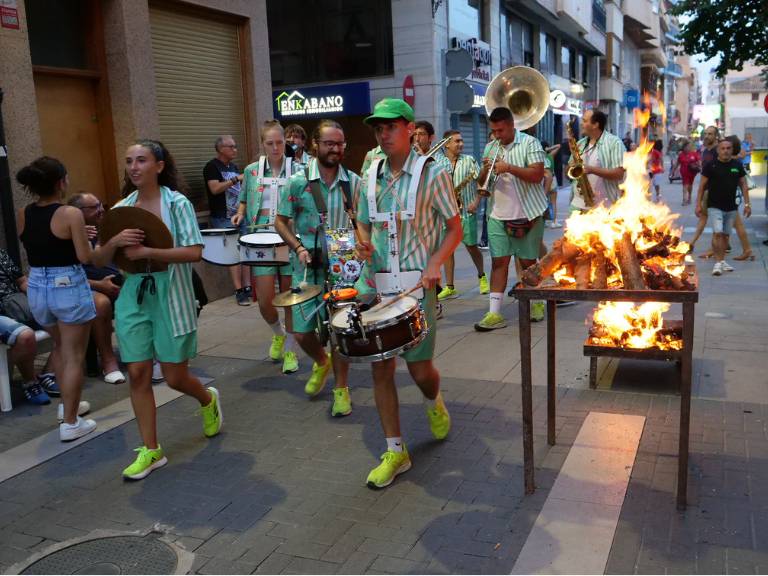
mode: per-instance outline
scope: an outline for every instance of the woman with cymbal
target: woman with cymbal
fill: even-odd
[[[201,260],[203,243],[192,204],[179,190],[175,160],[161,143],[153,140],[139,140],[127,149],[125,157],[126,181],[124,192],[131,192],[105,217],[124,229],[122,235],[135,234],[135,244],[124,248],[115,260],[128,272],[115,307],[116,331],[122,358],[128,365],[131,399],[143,443],[134,462],[123,471],[124,479],[139,480],[168,462],[157,438],[155,399],[151,383],[153,356],[160,362],[167,384],[172,388],[193,397],[200,403],[205,437],[212,437],[219,433],[223,420],[218,391],[212,387],[205,388],[199,380],[189,372],[188,361],[197,354],[197,317],[192,281],[192,262]],[[93,256],[97,264],[113,260],[115,249],[108,244]],[[124,211],[125,219],[122,223],[120,210]]]

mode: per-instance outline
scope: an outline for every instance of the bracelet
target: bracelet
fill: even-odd
[[[300,250],[302,249],[305,251],[309,251],[302,245],[304,244],[299,244],[294,250],[294,252],[298,255]]]

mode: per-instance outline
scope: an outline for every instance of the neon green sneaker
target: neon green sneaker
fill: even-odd
[[[350,414],[352,410],[351,401],[348,388],[336,388],[333,390],[334,398],[332,409],[332,416],[334,417],[345,416]]]
[[[328,375],[332,366],[331,357],[328,353],[326,363],[319,367],[317,363],[313,363],[312,372],[310,379],[307,382],[305,386],[305,392],[308,396],[313,397],[319,394],[323,389],[326,383]]]
[[[207,387],[212,396],[211,402],[206,406],[199,408],[203,418],[203,429],[206,437],[212,437],[218,434],[223,423],[223,413],[221,409],[218,390],[213,387]]]
[[[497,313],[488,312],[481,321],[475,324],[474,327],[476,331],[484,332],[506,327],[507,323],[505,319],[501,314]]]
[[[545,316],[545,303],[542,301],[533,301],[531,304],[530,320],[534,322],[540,322],[544,320]]]
[[[374,468],[369,474],[366,481],[369,488],[376,489],[380,489],[390,485],[394,481],[395,477],[407,471],[411,468],[411,460],[405,445],[402,452],[396,452],[389,450],[381,456],[381,464]]]
[[[489,293],[490,289],[488,280],[486,275],[484,273],[483,276],[479,278],[479,290],[480,294],[484,295]]]
[[[435,400],[435,409],[426,408],[431,431],[435,439],[442,440],[446,438],[450,430],[451,424],[451,419],[443,400],[441,393],[439,393]]]
[[[446,285],[437,296],[438,300],[444,300],[457,298],[459,294],[457,290]]]
[[[122,474],[125,479],[136,480],[140,480],[144,478],[154,470],[159,468],[167,464],[167,459],[164,455],[162,448],[158,443],[157,449],[149,449],[143,446],[134,450],[138,455],[133,463],[123,470]]]
[[[283,350],[286,338],[285,334],[284,336],[273,335],[269,351],[269,355],[272,361],[277,362],[283,359],[284,355]]]
[[[299,367],[298,363],[298,359],[296,353],[290,350],[285,352],[283,360],[282,372],[286,374],[297,372]]]

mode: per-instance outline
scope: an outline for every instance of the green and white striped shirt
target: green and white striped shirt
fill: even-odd
[[[626,150],[624,145],[620,138],[609,132],[604,131],[596,143],[599,161],[601,167],[611,169],[623,166],[623,158]],[[615,202],[621,196],[621,192],[619,188],[621,181],[617,180],[602,179],[606,194],[611,202]],[[578,191],[576,184],[576,180],[572,180],[572,204],[578,208],[585,208],[586,204]],[[583,157],[589,141],[589,138],[585,136],[578,141],[577,145]]]
[[[373,160],[378,159],[384,159],[387,157],[378,144],[377,146],[367,152],[365,157],[361,168],[360,175],[364,180],[366,179],[368,170]]]
[[[246,166],[243,172],[244,178],[239,197],[239,202],[246,203],[246,208],[245,221],[249,224],[255,223],[262,209],[270,209],[270,206],[262,206],[264,193],[264,186],[259,176],[259,167],[260,159]],[[265,163],[263,175],[264,178],[270,178],[274,177],[270,163],[265,156]],[[288,163],[286,157],[283,158],[280,174],[275,177],[282,178],[286,178],[292,175],[286,175],[286,171]],[[292,174],[303,169],[302,165],[291,162],[291,168]],[[285,186],[280,186],[278,189],[278,198],[274,200],[279,204],[280,195]]]
[[[417,192],[414,218],[407,220],[398,220],[399,258],[401,271],[423,271],[426,267],[430,257],[436,252],[442,239],[442,231],[446,221],[458,215],[458,209],[449,172],[435,162],[430,160],[424,167]],[[376,183],[376,204],[378,212],[400,212],[406,208],[408,192],[415,164],[420,156],[412,150],[405,162],[400,177],[394,182],[389,160],[385,160]],[[388,272],[388,243],[387,222],[375,222],[373,226],[372,239],[375,249],[373,272]],[[358,202],[357,220],[363,224],[370,224],[366,179]]]
[[[197,330],[197,318],[196,301],[192,280],[192,263],[191,262],[168,264],[169,284],[168,306],[171,312],[172,332],[175,338]],[[193,206],[185,196],[164,186],[160,186],[162,219],[169,229],[174,242],[174,247],[204,245]],[[135,191],[114,206],[135,206],[139,192]]]
[[[455,165],[451,164],[449,158],[448,161],[452,174],[454,190],[469,176],[473,175],[472,179],[463,188],[460,192],[462,203],[462,213],[467,214],[467,207],[477,198],[477,181],[476,179],[479,174],[480,170],[478,163],[472,156],[463,154],[458,157]]]
[[[544,163],[546,155],[538,139],[519,130],[515,130],[515,136],[513,141],[504,147],[504,153],[500,158],[512,165],[525,168],[538,163]],[[542,182],[530,183],[510,174],[502,174],[499,178],[510,179],[513,183],[526,218],[532,220],[544,213],[547,209],[548,201],[544,191]],[[495,142],[491,141],[486,146],[483,153],[483,158],[488,157],[492,159],[497,150]],[[499,190],[493,192],[492,197],[499,193]]]

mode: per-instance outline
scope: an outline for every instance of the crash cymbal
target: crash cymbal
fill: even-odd
[[[307,285],[302,288],[294,288],[276,295],[272,302],[273,306],[278,307],[289,307],[306,302],[319,295],[322,291],[322,287],[318,285]]]
[[[145,234],[143,245],[154,248],[161,248],[165,249],[173,247],[173,239],[169,230],[161,219],[151,212],[141,208],[126,206],[118,206],[106,212],[100,225],[99,240],[102,245],[107,243],[111,238],[127,228],[137,228],[143,230]],[[151,271],[166,270],[168,265],[158,262],[152,262],[145,259],[132,261],[125,256],[122,247],[115,252],[114,261],[121,269],[130,273],[141,273],[147,271],[149,265]]]

